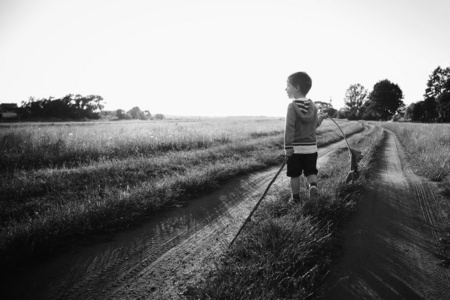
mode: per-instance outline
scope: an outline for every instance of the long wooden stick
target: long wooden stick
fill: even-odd
[[[288,157],[286,156],[280,168],[272,180],[267,187],[265,191],[255,206],[246,219],[233,239],[229,245],[230,248],[231,246],[239,235],[245,226],[251,218],[253,214],[256,210],[263,199],[266,195],[271,186],[278,176],[284,167],[287,161]]]
[[[334,122],[341,132],[344,139],[347,145],[348,149],[350,153],[350,157],[352,154],[352,152],[348,142],[344,133],[340,126],[337,124],[338,123],[334,121],[333,118],[329,117],[330,120]]]

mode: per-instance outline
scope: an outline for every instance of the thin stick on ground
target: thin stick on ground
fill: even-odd
[[[236,239],[239,235],[247,223],[251,218],[253,214],[256,210],[263,199],[266,195],[271,186],[278,176],[284,167],[287,161],[288,157],[289,156],[286,156],[280,168],[276,174],[267,187],[265,191],[259,200],[246,219],[233,239],[229,245],[229,247],[231,247]]]

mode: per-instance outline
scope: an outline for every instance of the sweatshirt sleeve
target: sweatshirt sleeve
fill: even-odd
[[[292,106],[292,102],[288,107],[286,119],[285,130],[284,148],[287,149],[293,149],[293,145],[295,129],[296,114],[293,107]]]

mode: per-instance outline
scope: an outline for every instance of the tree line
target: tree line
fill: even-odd
[[[429,77],[426,90],[424,96],[424,100],[413,103],[407,108],[406,113],[413,121],[430,122],[450,122],[450,67],[443,69],[441,67],[437,67]]]
[[[392,119],[395,121],[404,118],[404,119],[419,122],[450,122],[450,67],[445,68],[437,67],[429,77],[424,95],[424,99],[411,104],[407,108],[403,102],[403,92],[397,84],[393,83],[386,79],[377,82],[370,93],[365,87],[359,84],[353,84],[347,89],[344,100],[346,107],[338,111],[337,116],[341,118],[346,118],[350,120],[385,120]]]
[[[147,120],[152,119],[161,120],[165,118],[163,114],[157,114],[153,115],[147,110],[141,111],[142,110],[138,107],[134,107],[130,110],[128,111],[122,110],[124,109],[119,109],[111,113],[114,115],[120,120],[130,120],[134,119]]]
[[[147,110],[142,111],[139,107],[134,107],[127,111],[120,109],[113,111],[101,111],[104,107],[103,103],[104,99],[98,95],[90,95],[86,96],[69,94],[61,98],[50,97],[37,99],[31,96],[27,101],[22,101],[21,105],[16,111],[18,116],[21,120],[50,119],[73,120],[99,119],[102,118],[115,118],[121,120],[127,120],[138,119],[142,120],[155,119],[164,119],[164,114],[157,114],[154,116]]]
[[[86,96],[69,94],[61,98],[57,98],[51,97],[38,99],[31,97],[26,101],[22,101],[21,105],[18,109],[17,112],[21,119],[47,119],[52,118],[78,120],[87,119],[99,119],[100,115],[99,113],[104,106],[102,103],[103,99],[101,96],[95,95],[90,95]]]
[[[403,98],[403,93],[399,86],[386,79],[376,82],[371,93],[365,87],[359,84],[354,84],[349,87],[346,92],[344,101],[345,101],[346,108],[339,111],[340,116],[352,120],[357,120],[361,119],[366,120],[387,120],[404,109],[405,105],[402,100]]]

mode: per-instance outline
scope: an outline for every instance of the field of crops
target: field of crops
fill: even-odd
[[[200,192],[212,189],[223,180],[280,163],[284,156],[283,145],[284,120],[272,118],[220,118],[195,121],[123,122],[49,125],[13,126],[0,127],[0,250],[1,264],[9,264],[16,261],[26,262],[28,258],[45,253],[50,253],[62,243],[77,237],[128,226],[143,217],[175,205],[181,205]],[[325,121],[318,131],[319,146],[341,139],[340,133],[333,123]],[[362,124],[355,122],[343,122],[342,126],[346,134],[362,130]]]

